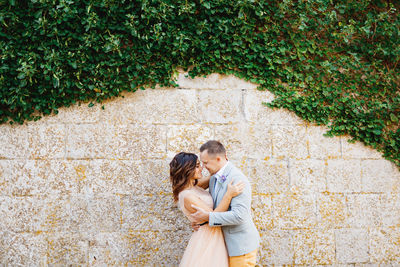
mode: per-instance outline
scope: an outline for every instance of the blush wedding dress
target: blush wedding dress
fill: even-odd
[[[228,267],[229,265],[227,249],[225,243],[223,233],[221,227],[211,227],[207,224],[200,226],[199,230],[193,232],[180,263],[179,267]],[[189,211],[184,206],[184,198],[189,193],[194,194],[200,198],[204,203],[212,209],[213,207],[213,200],[209,192],[198,186],[194,186],[179,193],[178,198],[179,209],[180,208],[189,220],[191,220]]]

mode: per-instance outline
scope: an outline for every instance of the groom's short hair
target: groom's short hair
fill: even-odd
[[[208,154],[213,155],[219,154],[224,155],[226,154],[226,150],[222,144],[218,141],[214,140],[209,140],[200,147],[200,152],[202,152],[206,150]]]

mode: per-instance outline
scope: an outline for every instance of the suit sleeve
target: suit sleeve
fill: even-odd
[[[209,226],[217,226],[236,225],[241,224],[248,219],[250,213],[251,203],[251,189],[249,181],[243,177],[237,176],[233,177],[234,183],[236,183],[241,180],[245,183],[245,188],[243,192],[239,195],[235,197],[231,200],[231,210],[224,212],[209,212]]]

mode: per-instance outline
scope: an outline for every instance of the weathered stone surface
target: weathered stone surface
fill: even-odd
[[[239,90],[210,90],[198,91],[198,101],[199,117],[203,123],[228,123],[239,122],[242,118],[242,92]]]
[[[63,194],[78,193],[78,183],[71,175],[71,170],[68,161],[62,160],[0,160],[0,194],[4,195],[23,196],[39,195],[58,194]]]
[[[327,190],[330,192],[361,192],[361,164],[359,160],[326,160],[327,168]]]
[[[62,118],[61,122],[69,124],[78,123],[76,124],[85,123],[95,123],[99,122],[101,115],[102,111],[101,106],[104,104],[95,103],[95,106],[89,107],[89,103],[82,103],[80,104],[76,104],[69,107],[64,107],[59,109],[59,114],[60,118]]]
[[[335,263],[335,241],[334,234],[333,230],[296,230],[293,235],[295,256],[294,255],[295,261],[294,259],[295,264],[305,264],[316,265],[320,264],[327,265]]]
[[[314,126],[312,125],[307,128],[308,141],[310,157],[313,158],[322,159],[333,158],[337,158],[341,157],[340,138],[338,137],[327,137],[322,134],[327,132],[328,128],[320,126]]]
[[[272,200],[274,211],[274,217],[275,227],[282,229],[312,228],[316,226],[316,201],[315,196],[311,195],[301,195],[294,193],[290,192],[286,192],[283,194],[272,195]]]
[[[350,143],[347,141],[351,139],[349,136],[343,136],[339,139],[341,139],[342,151],[342,157],[345,159],[382,159],[382,154],[376,150],[370,147],[369,147],[358,141],[354,143]]]
[[[277,265],[289,265],[293,264],[294,258],[293,235],[291,231],[285,230],[274,230],[270,231],[260,231],[261,240],[262,240],[261,246],[258,253],[258,260],[259,266],[263,266],[268,265],[268,266]]]
[[[182,231],[163,231],[163,232],[148,230],[130,230],[128,231],[109,233],[102,233],[97,235],[94,239],[90,241],[91,245],[89,251],[89,263],[94,266],[115,265],[119,266],[123,265],[130,266],[151,266],[155,265],[164,266],[177,266],[186,246],[191,234],[190,232]]]
[[[66,140],[65,131],[65,126],[62,124],[52,124],[48,125],[31,125],[28,130],[29,154],[28,158],[64,158],[65,154],[65,138]]]
[[[167,146],[168,153],[168,157],[173,158],[177,153],[182,152],[188,152],[198,154],[200,146],[204,143],[209,140],[214,139],[213,129],[211,127],[204,125],[173,125],[168,128],[168,132],[167,136],[168,140],[168,148]]]
[[[379,200],[379,194],[351,194],[346,196],[346,200],[348,211],[349,216],[347,222],[351,228],[364,228],[381,226],[382,222],[380,205]]]
[[[347,222],[349,214],[346,205],[346,198],[344,194],[338,193],[330,193],[326,192],[318,195],[317,203],[318,221],[318,227],[322,229],[327,229],[340,228],[347,227]]]
[[[74,160],[72,164],[74,170],[73,174],[75,179],[79,182],[81,192],[89,192],[95,194],[106,192],[116,194],[128,195],[145,194],[156,192],[166,192],[170,190],[169,177],[169,168],[168,163],[164,160],[117,160],[97,159],[99,160],[84,161]]]
[[[140,90],[134,93],[126,93],[124,99],[119,98],[114,101],[105,104],[105,112],[101,111],[102,116],[101,120],[117,124],[136,123],[144,123],[148,124],[153,123],[174,123],[178,124],[187,123],[194,123],[199,121],[199,115],[196,94],[196,90],[181,90],[177,89],[163,90],[145,89],[147,90]]]
[[[272,137],[272,141],[273,147],[272,151],[273,157],[279,158],[283,158],[304,159],[308,157],[308,153],[306,137],[306,126],[290,125],[272,125],[271,128],[270,133]]]
[[[325,162],[321,160],[309,159],[304,160],[289,160],[290,172],[290,187],[297,191],[302,193],[306,193],[321,192],[326,191],[326,167]]]
[[[92,235],[99,232],[108,231],[110,232],[119,230],[121,226],[121,203],[120,196],[114,195],[103,195],[79,194],[78,195],[64,196],[54,196],[43,199],[44,205],[42,212],[41,210],[42,220],[39,230],[52,233],[63,232],[75,232],[84,233],[88,235]]]
[[[374,263],[383,264],[393,264],[392,266],[400,266],[400,231],[399,227],[389,228],[371,228],[369,232],[369,236],[370,240],[369,244],[370,250],[370,262]]]
[[[335,230],[336,250],[336,258],[338,262],[343,263],[354,263],[358,262],[360,263],[369,261],[368,246],[369,246],[368,235],[368,231],[361,229],[341,229]]]
[[[399,171],[394,164],[386,160],[363,160],[361,163],[361,169],[362,191],[365,192],[396,192],[400,186],[400,178]]]
[[[0,158],[11,158],[9,159],[18,158],[26,158],[28,151],[28,126],[24,125],[14,125],[4,124],[0,126]]]
[[[25,232],[31,232],[43,230],[41,226],[43,223],[45,218],[43,209],[44,205],[44,200],[40,197],[9,197],[5,196],[0,198],[0,228],[2,231]]]
[[[252,217],[257,229],[262,230],[270,230],[274,228],[274,220],[273,212],[272,199],[270,195],[263,194],[259,194],[255,193],[257,194],[253,194],[252,205]]]
[[[260,160],[254,161],[251,165],[251,170],[249,176],[252,180],[254,185],[253,191],[257,193],[281,193],[286,192],[289,188],[289,183],[288,162],[283,160],[269,159],[271,160]]]
[[[215,126],[215,139],[220,140],[226,148],[230,159],[244,159],[246,158],[263,159],[272,157],[272,138],[270,132],[269,126],[263,123],[250,123],[243,122],[227,125],[219,125]]]
[[[152,125],[145,125],[131,124],[125,125],[103,124],[84,124],[80,125],[72,125],[68,126],[67,134],[66,149],[68,158],[104,158],[125,159],[160,158],[164,157],[166,153],[166,129],[164,126]]]
[[[47,246],[47,264],[54,266],[79,265],[83,265],[87,264],[89,244],[88,240],[78,234],[67,232],[58,232],[56,233],[49,234],[46,236]]]
[[[0,264],[3,266],[46,266],[46,253],[47,245],[43,234],[37,233],[17,233],[9,231],[0,232]]]
[[[122,199],[122,205],[123,207],[121,217],[122,228],[125,230],[153,230],[158,231],[181,230],[188,230],[190,227],[190,222],[184,215],[182,211],[178,209],[176,204],[174,204],[172,195],[147,194],[145,195],[127,196]],[[161,214],[159,211],[160,209],[164,211]]]
[[[268,103],[272,101],[275,97],[272,93],[268,91],[252,90],[246,90],[244,96],[244,101],[245,109],[244,109],[246,120],[256,123],[261,123],[272,125],[272,124],[285,125],[305,125],[304,121],[292,112],[285,109],[273,109],[266,106],[262,103]]]
[[[109,129],[111,136],[110,141],[110,145],[108,148],[106,156],[107,158],[128,159],[162,158],[166,156],[166,127],[157,125],[128,124],[129,125],[115,125]]]
[[[379,210],[381,222],[383,227],[396,227],[400,228],[400,193],[387,193],[385,194],[380,194],[379,197]]]
[[[104,124],[79,124],[75,125],[69,125],[66,130],[67,134],[66,141],[66,158],[105,158],[107,150],[111,141],[110,125]]]

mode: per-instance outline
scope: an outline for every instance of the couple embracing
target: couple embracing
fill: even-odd
[[[251,191],[250,184],[246,176],[227,159],[226,150],[220,142],[212,140],[207,142],[200,147],[200,161],[195,154],[182,152],[177,154],[170,163],[170,178],[172,185],[174,200],[178,202],[179,207],[191,222],[194,232],[190,239],[180,263],[181,267],[190,267],[199,266],[209,267],[214,266],[218,267],[231,266],[255,266],[257,250],[260,242],[259,234],[253,222],[251,214]],[[202,177],[202,170],[203,166],[210,172],[210,177]]]

